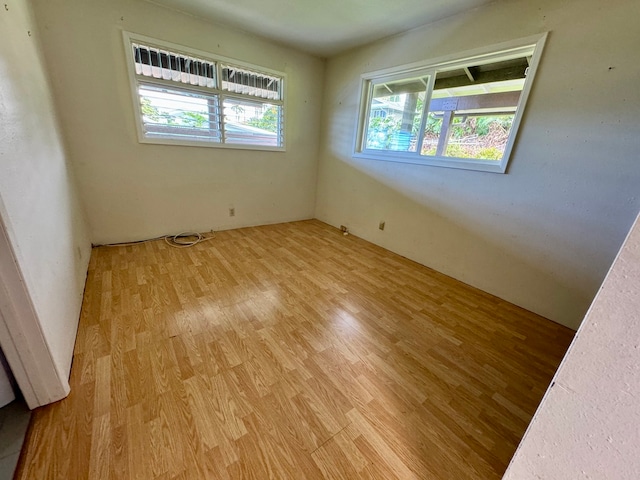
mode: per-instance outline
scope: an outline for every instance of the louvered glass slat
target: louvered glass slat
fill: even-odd
[[[221,142],[219,101],[217,95],[211,95],[189,92],[151,85],[141,84],[139,90],[140,106],[143,120],[144,134],[146,138],[172,138],[216,142]]]
[[[222,77],[221,88],[229,92],[239,94],[260,98],[274,100],[281,100],[281,78],[227,65],[221,65],[222,69]]]
[[[180,47],[141,39],[130,42],[138,96],[141,124],[140,137],[146,139],[157,139],[159,143],[197,144],[202,143],[228,144],[238,146],[284,148],[283,77],[248,67],[239,68],[229,64],[220,65],[218,61],[204,53],[180,53]]]
[[[155,47],[138,44],[132,44],[136,75],[173,81],[181,83],[211,88],[216,88],[216,70],[215,63],[207,60],[172,52]]]
[[[235,98],[224,98],[223,105],[224,123],[225,127],[224,138],[224,143],[243,145],[255,145],[279,147],[283,146],[283,118],[281,106],[255,101],[240,100]]]

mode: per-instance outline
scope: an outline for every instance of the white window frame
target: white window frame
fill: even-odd
[[[524,112],[526,103],[533,83],[547,36],[546,32],[541,34],[476,49],[457,54],[366,73],[361,76],[360,105],[356,128],[356,135],[353,157],[359,158],[451,168],[498,173],[505,173]],[[425,96],[421,130],[419,134],[421,140],[424,133],[424,127],[437,72],[443,70],[466,66],[471,62],[477,61],[490,62],[494,59],[498,60],[513,54],[514,58],[533,46],[533,53],[530,59],[524,86],[521,92],[505,151],[500,161],[421,155],[419,146],[414,152],[372,149],[367,149],[365,136],[374,85],[415,76],[428,76],[429,80]]]
[[[244,62],[231,58],[213,54],[181,45],[130,32],[123,31],[125,55],[130,85],[138,142],[148,144],[174,145],[249,150],[286,151],[286,90],[287,78],[285,73]],[[205,141],[173,138],[169,135],[165,137],[149,137],[145,135],[143,117],[138,89],[140,85],[150,85],[162,87],[178,91],[191,92],[217,96],[220,112],[220,118],[219,129],[224,132],[224,113],[221,109],[225,99],[241,99],[247,101],[281,106],[280,124],[281,146],[226,143]],[[209,61],[215,64],[215,88],[194,85],[140,75],[136,74],[132,45],[137,43],[161,48]],[[222,75],[222,63],[280,78],[279,100],[262,98],[246,95],[238,94],[222,89],[221,83]]]

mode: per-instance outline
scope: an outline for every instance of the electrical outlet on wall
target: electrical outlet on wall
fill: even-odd
[[[379,224],[379,230],[384,230],[385,228],[385,221],[380,221]]]
[[[235,209],[234,207],[230,207],[229,210],[229,215],[230,217],[234,217],[235,215]]]

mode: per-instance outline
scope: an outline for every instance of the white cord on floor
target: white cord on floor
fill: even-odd
[[[205,237],[201,234],[196,232],[183,232],[172,236],[170,235],[164,237],[165,242],[169,245],[173,247],[180,248],[185,248],[190,247],[202,242],[215,238],[215,235],[209,237]],[[190,238],[195,238],[191,240],[184,240]]]
[[[212,230],[209,237],[197,232],[184,232],[173,235],[163,236],[137,241],[102,245],[104,246],[111,247],[130,246],[158,240],[164,239],[167,244],[175,248],[186,248],[194,246],[202,242],[215,238],[215,234]]]

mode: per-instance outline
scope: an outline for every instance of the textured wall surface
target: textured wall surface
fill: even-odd
[[[0,10],[0,212],[45,338],[61,378],[68,379],[91,246],[82,208],[78,199],[73,174],[68,165],[53,108],[49,86],[39,53],[37,32],[25,1],[5,1]]]
[[[640,207],[638,192],[640,181],[638,114],[640,66],[638,59],[640,3],[635,1],[602,2],[598,0],[516,0],[500,1],[329,59],[327,66],[316,217],[333,225],[346,224],[354,234],[575,329],[579,324],[613,260]],[[432,59],[544,32],[550,32],[506,175],[353,158],[361,74],[426,59]],[[378,230],[379,221],[386,221],[385,231]]]
[[[34,9],[43,40],[43,51],[70,158],[78,177],[94,244],[143,239],[187,230],[205,231],[310,218],[314,215],[320,114],[324,67],[322,60],[235,30],[210,23],[149,2],[125,0],[96,1],[74,0],[34,0]],[[286,153],[231,149],[140,144],[137,139],[132,97],[126,66],[122,30],[152,37],[261,66],[286,73]],[[235,207],[235,217],[229,217],[229,207]]]
[[[582,479],[634,480],[640,477],[640,225],[637,220],[583,323],[518,449],[504,478],[510,480],[544,479],[549,480]]]

